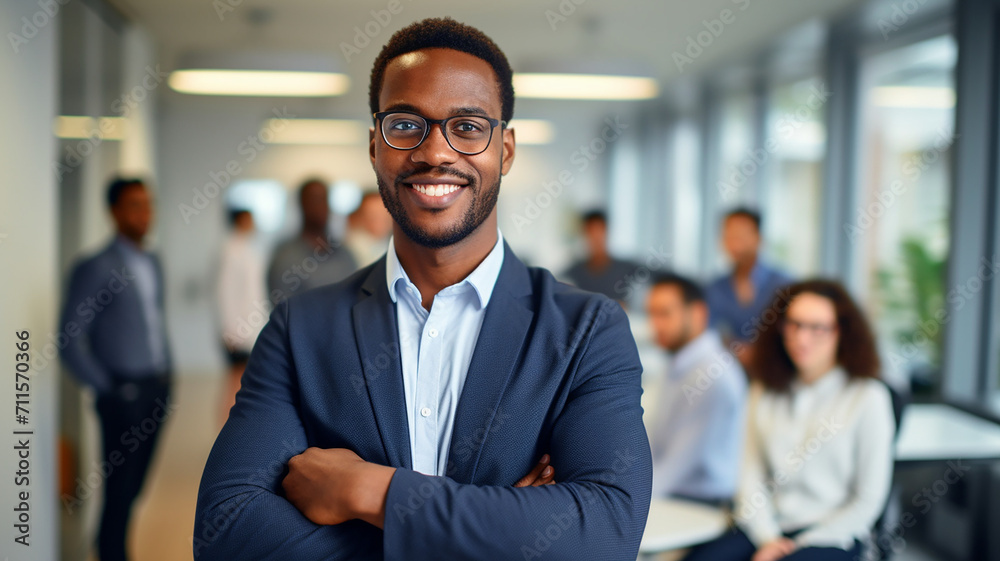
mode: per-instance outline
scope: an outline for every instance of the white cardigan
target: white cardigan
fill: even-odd
[[[785,532],[808,528],[794,539],[799,546],[851,548],[855,538],[865,541],[886,503],[892,479],[895,423],[890,393],[882,383],[873,379],[850,380],[842,368],[837,367],[810,385],[795,381],[788,392],[774,392],[755,382],[751,387],[748,405],[747,439],[734,513],[737,524],[758,547]]]

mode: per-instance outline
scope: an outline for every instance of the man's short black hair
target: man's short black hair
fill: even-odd
[[[756,229],[760,232],[762,227],[762,217],[760,212],[749,207],[737,207],[726,213],[723,222],[725,222],[734,217],[742,217],[750,219],[755,225]]]
[[[126,189],[136,185],[143,187],[145,186],[143,180],[136,178],[131,178],[115,177],[109,184],[106,196],[107,203],[109,208],[115,207],[119,201],[123,193]]]
[[[706,298],[704,290],[700,284],[689,278],[675,273],[662,273],[653,278],[651,286],[654,288],[658,286],[675,286],[680,289],[683,301],[688,305],[698,302],[706,303]]]
[[[310,185],[315,184],[320,184],[329,191],[328,183],[323,179],[319,177],[309,177],[300,183],[298,190],[298,197],[301,202],[304,193],[306,188]]]
[[[606,225],[607,225],[607,215],[605,211],[600,209],[594,209],[584,213],[582,216],[582,223],[587,224],[593,221],[599,221]]]
[[[408,53],[430,48],[448,48],[472,55],[489,63],[495,72],[501,101],[501,120],[508,122],[512,120],[514,104],[513,73],[505,55],[491,39],[478,29],[446,17],[444,18],[429,18],[412,24],[396,32],[383,48],[375,60],[370,78],[369,97],[370,109],[373,114],[379,111],[379,98],[384,80],[385,70],[389,62],[397,57]]]
[[[243,208],[230,208],[229,211],[229,222],[231,226],[235,226],[240,217],[245,214],[250,215],[251,213],[249,209]]]

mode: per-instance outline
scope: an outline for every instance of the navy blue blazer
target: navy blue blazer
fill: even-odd
[[[625,314],[616,301],[557,282],[547,270],[526,267],[505,244],[505,257],[477,342],[457,409],[446,477],[429,476],[412,471],[395,312],[387,287],[385,257],[341,282],[295,296],[277,306],[254,346],[235,405],[207,461],[199,492],[193,548],[197,560],[317,559],[456,560],[544,559],[634,561],[646,521],[651,491],[651,458],[640,405],[641,365]],[[312,447],[351,449],[367,461],[397,467],[387,495],[384,531],[358,520],[334,526],[314,525],[281,495],[287,459]],[[513,488],[545,452],[550,454],[558,483],[542,487]]]
[[[66,298],[63,304],[57,341],[63,360],[76,378],[101,394],[112,390],[116,382],[160,373],[151,372],[149,330],[143,312],[141,298],[134,274],[127,269],[124,259],[114,241],[93,256],[79,260],[74,266],[70,275]],[[162,317],[164,309],[164,284],[162,268],[158,258],[152,255],[157,284],[156,303]],[[169,372],[171,359],[164,328],[163,344]]]

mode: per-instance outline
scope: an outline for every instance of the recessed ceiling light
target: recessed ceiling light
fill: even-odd
[[[320,97],[341,95],[351,87],[349,77],[327,56],[315,53],[248,51],[221,52],[190,53],[181,57],[177,64],[178,69],[172,73],[168,81],[171,88],[182,93],[208,95],[283,97]]]
[[[905,108],[948,109],[955,106],[955,94],[953,89],[949,87],[913,86],[883,86],[874,88],[872,98],[875,104],[882,107]]]
[[[638,100],[654,98],[659,95],[659,87],[656,80],[648,77],[589,74],[524,73],[514,74],[515,95],[521,98],[596,100]]]
[[[360,121],[352,120],[322,119],[268,119],[264,124],[260,132],[260,137],[269,144],[335,145],[362,145],[368,142],[368,129]]]
[[[536,145],[549,144],[554,140],[555,134],[555,129],[553,125],[550,121],[537,119],[514,119],[508,124],[508,128],[515,130],[516,145]]]
[[[169,86],[180,93],[207,95],[291,97],[320,97],[341,95],[349,89],[350,79],[343,74],[320,72],[242,70],[193,69],[173,71],[169,79]]]
[[[101,117],[97,119],[87,116],[68,116],[64,115],[56,118],[53,124],[53,132],[57,137],[67,139],[84,139],[95,138],[100,140],[119,141],[124,139],[125,133],[125,119],[120,117]]]

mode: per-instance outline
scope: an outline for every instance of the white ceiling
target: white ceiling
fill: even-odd
[[[492,37],[506,53],[515,70],[543,66],[551,61],[583,61],[597,59],[629,62],[652,70],[665,83],[678,76],[694,74],[758,50],[805,20],[828,17],[860,3],[856,0],[573,0],[509,0],[501,2],[442,0],[343,0],[339,1],[299,0],[267,1],[257,0],[110,0],[113,5],[148,29],[157,41],[165,64],[172,65],[180,52],[242,49],[312,51],[330,55],[347,69],[354,84],[352,96],[363,102],[370,66],[382,44],[399,28],[424,17],[446,15],[478,27]],[[702,21],[717,19],[724,8],[733,11],[735,22],[723,27],[722,31],[693,63],[679,72],[672,53],[683,53],[691,37],[706,29]],[[370,43],[347,63],[342,51],[342,43],[353,43],[357,28],[365,29],[380,29]],[[390,5],[398,9],[383,29],[371,11],[388,13]],[[552,15],[566,18],[549,22]]]

